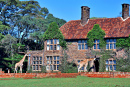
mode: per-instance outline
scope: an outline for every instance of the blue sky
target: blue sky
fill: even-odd
[[[49,12],[53,14],[54,16],[67,21],[74,20],[80,20],[81,18],[81,6],[86,6],[90,7],[90,17],[104,17],[111,18],[118,17],[122,11],[122,5],[120,4],[126,3],[130,4],[130,0],[36,0],[34,1],[38,1],[41,7],[45,7],[48,8]],[[23,1],[30,1],[28,0],[20,0]]]

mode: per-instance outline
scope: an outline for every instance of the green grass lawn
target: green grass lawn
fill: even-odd
[[[7,77],[5,81],[5,79],[1,79],[0,82],[0,87],[130,87],[130,78],[92,78],[81,76],[76,77],[78,78],[50,78],[34,79],[29,79],[15,78],[11,78],[7,79]]]

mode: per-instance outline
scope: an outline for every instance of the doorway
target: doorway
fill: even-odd
[[[96,58],[96,60],[94,62],[94,67],[95,65],[94,70],[95,72],[99,72],[99,62],[100,58]]]

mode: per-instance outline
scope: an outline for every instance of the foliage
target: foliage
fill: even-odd
[[[124,59],[123,58],[117,59],[116,57],[116,71],[126,72],[130,72],[130,58]]]
[[[125,48],[130,47],[130,34],[128,38],[123,38],[117,39],[116,46],[119,47]]]
[[[58,25],[60,27],[67,22],[65,20],[54,17],[53,14],[48,14],[47,18],[45,19],[47,20],[49,24],[53,22],[56,22]]]
[[[103,18],[107,18],[105,17],[92,17],[89,19],[96,19]]]
[[[4,36],[1,32],[0,35],[0,42],[2,38],[3,40]]]
[[[9,68],[10,68],[11,72],[15,71],[14,70],[15,64],[20,61],[23,57],[23,55],[17,54],[13,54],[13,56],[5,58],[2,58],[5,60],[1,62],[4,64]],[[26,58],[24,62],[27,62],[27,60]]]
[[[45,40],[50,39],[59,39],[60,43],[60,47],[61,46],[65,48],[66,47],[66,43],[64,39],[64,37],[61,32],[59,28],[58,27],[57,23],[56,22],[52,22],[49,26],[45,33],[44,33],[43,37]]]
[[[46,66],[42,66],[41,68],[41,72],[44,73],[48,72],[46,70]]]
[[[2,21],[0,21],[0,32],[2,32],[6,30],[9,30],[10,28],[10,27],[2,24]]]
[[[89,72],[91,67],[90,66],[90,62],[88,62],[87,69],[88,73]]]
[[[4,52],[8,54],[8,57],[12,56],[11,55],[12,52],[13,54],[12,44],[15,44],[17,40],[17,39],[13,37],[10,35],[6,35],[1,41],[2,46],[3,46],[6,51]]]
[[[62,59],[61,58],[61,63],[59,67],[59,71],[61,71],[63,73],[77,73],[78,71],[77,65],[73,62],[75,61],[69,62],[67,60],[68,56],[66,52],[65,53],[65,48],[64,50],[64,55]]]
[[[104,40],[105,32],[106,31],[102,30],[98,24],[95,24],[92,30],[89,31],[87,35],[88,41],[88,43],[87,43],[89,47],[92,47],[94,44],[94,40],[100,40],[99,45],[101,46],[99,47],[104,47],[106,44]]]
[[[45,7],[42,8],[37,1],[31,0],[27,1],[13,0],[0,0],[0,54],[0,67],[2,67],[4,71],[6,67],[10,68],[10,66],[13,70],[13,66],[11,66],[11,64],[15,64],[15,55],[18,55],[19,52],[26,52],[27,48],[28,48],[31,50],[41,50],[44,48],[43,39],[43,35],[44,33],[47,29],[50,23],[50,22],[54,21],[58,23],[59,26],[63,25],[66,21],[62,19],[60,19],[50,15],[49,10]],[[9,62],[9,64],[7,63],[5,62]]]
[[[26,45],[26,49],[33,50],[42,50],[44,48],[44,44],[40,42],[37,43],[35,42],[31,39],[26,39],[23,41],[23,45],[24,43]],[[29,48],[28,49],[28,47],[29,47]]]
[[[88,41],[87,43],[90,48],[92,56],[93,55],[97,55],[95,56],[100,55],[101,55],[99,63],[99,70],[100,72],[104,72],[105,70],[105,60],[109,58],[110,58],[110,53],[107,49],[106,51],[105,48],[106,43],[104,39],[105,33],[105,31],[101,29],[101,27],[97,24],[95,24],[92,30],[89,31],[87,35]],[[94,44],[94,40],[100,40],[99,44],[100,46],[100,52],[92,50],[92,48]]]
[[[116,65],[117,71],[119,71],[130,72],[130,34],[128,38],[122,38],[118,39],[116,44],[117,48],[117,50],[124,49],[125,53],[125,57],[126,56],[128,57],[126,59],[122,58],[116,59],[117,63]]]
[[[102,55],[99,61],[99,72],[103,72],[107,70],[104,68],[106,68],[105,61],[110,58],[114,58],[114,52],[111,50],[101,50],[100,54]]]

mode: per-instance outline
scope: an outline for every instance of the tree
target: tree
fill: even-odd
[[[60,28],[64,23],[65,25],[66,21],[62,19],[56,18],[52,15],[54,14],[48,14],[47,18],[46,19],[48,23],[55,22],[57,23]]]
[[[66,41],[64,40],[64,36],[63,35],[58,27],[57,23],[56,22],[52,22],[49,26],[47,30],[45,32],[43,36],[44,40],[51,39],[59,39],[60,43],[60,47],[61,46],[64,48],[66,48]]]
[[[1,40],[2,46],[5,50],[5,52],[7,55],[7,57],[11,57],[9,58],[14,59],[14,56],[13,58],[14,54],[14,50],[12,46],[12,45],[16,43],[17,39],[16,41],[16,38],[15,38],[10,35],[7,35]],[[14,61],[12,61],[11,64],[14,64]],[[13,68],[12,66],[11,68]],[[4,64],[4,61],[3,62]],[[6,63],[5,62],[5,64],[6,64]]]
[[[15,38],[10,35],[6,35],[1,41],[3,47],[4,47],[6,51],[5,51],[8,55],[8,57],[10,57],[12,52],[13,52],[13,50],[12,45],[17,43],[15,42],[17,41],[16,38]]]
[[[61,63],[59,67],[59,71],[61,71],[63,73],[77,73],[78,72],[77,65],[73,62],[75,61],[70,62],[66,61],[68,60],[68,56],[64,48],[63,53],[64,55],[61,59]]]

